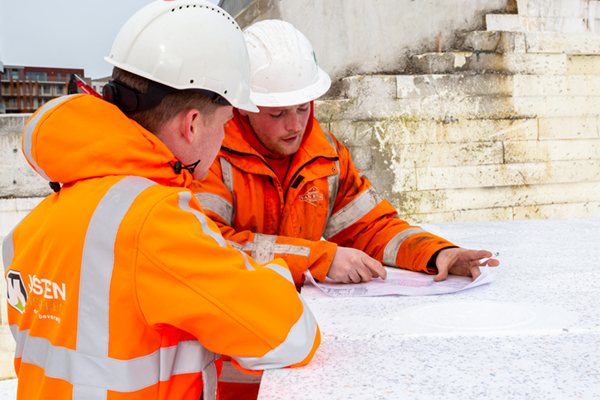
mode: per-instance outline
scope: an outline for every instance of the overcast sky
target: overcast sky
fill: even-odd
[[[149,0],[0,0],[0,60],[6,65],[77,68],[84,68],[86,77],[99,78],[110,75],[113,67],[103,60],[110,50],[111,44],[124,22],[139,9],[153,1]],[[219,0],[208,0],[217,4]]]

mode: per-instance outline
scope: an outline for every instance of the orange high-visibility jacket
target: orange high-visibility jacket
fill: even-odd
[[[451,243],[397,218],[397,212],[354,166],[347,148],[313,118],[313,127],[300,148],[294,155],[287,175],[289,184],[283,186],[263,157],[245,140],[236,123],[229,121],[222,147],[206,178],[193,184],[193,191],[209,217],[217,223],[226,239],[261,263],[276,257],[286,260],[296,283],[303,281],[303,274],[308,268],[315,279],[324,280],[334,257],[337,245],[359,249],[386,265],[433,273],[427,266],[429,259],[440,249],[455,246]]]
[[[87,94],[57,98],[39,109],[29,120],[23,134],[23,152],[33,168],[49,181],[63,183],[62,189],[46,198],[3,241],[3,259],[8,287],[8,317],[11,331],[17,343],[15,358],[19,399],[199,399],[203,383],[205,399],[215,399],[217,376],[214,361],[222,354],[230,355],[243,370],[259,370],[307,364],[321,341],[314,317],[295,290],[290,272],[281,259],[263,266],[228,245],[187,188],[193,178],[186,170],[177,176],[169,165],[177,160],[160,140],[108,103]]]

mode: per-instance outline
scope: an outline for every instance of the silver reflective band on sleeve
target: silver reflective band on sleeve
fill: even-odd
[[[373,186],[371,186],[348,204],[345,206],[331,217],[327,224],[323,235],[327,240],[339,233],[359,220],[363,217],[382,201],[385,199],[381,196]]]
[[[421,228],[409,228],[404,230],[396,235],[389,241],[384,250],[383,259],[383,264],[390,266],[397,266],[396,263],[397,254],[403,242],[408,238],[413,235],[420,233],[425,233],[426,231]]]
[[[116,237],[122,220],[136,198],[145,190],[156,183],[147,179],[136,177],[126,177],[121,180],[111,187],[99,203],[90,221],[86,234],[83,249],[80,280],[77,337],[77,350],[95,357],[107,357],[109,342],[109,308],[110,288],[114,263],[114,252]]]
[[[272,235],[260,234],[256,233],[254,236],[254,247],[252,251],[251,256],[254,260],[260,264],[263,264],[273,259],[274,257],[276,240],[276,236]]]
[[[59,104],[69,99],[74,96],[81,96],[79,94],[73,95],[63,96],[52,100],[45,104],[27,124],[23,133],[23,151],[26,157],[32,165],[36,172],[42,176],[45,180],[52,181],[47,175],[37,164],[32,155],[32,141],[33,133],[39,121],[45,114],[47,112]]]
[[[204,210],[210,211],[216,214],[230,226],[232,225],[233,219],[233,205],[224,199],[220,196],[212,193],[203,192],[201,193],[196,193],[195,196],[198,200]]]
[[[209,400],[216,400],[217,393],[218,379],[216,367],[214,363],[211,363],[202,370],[202,376],[204,385],[202,399]]]
[[[232,167],[231,163],[222,156],[219,160],[222,171],[222,176],[223,182],[226,187],[232,196],[233,202],[233,212],[231,218],[232,222],[234,218],[236,210],[236,198],[234,189],[233,174]],[[233,224],[229,224],[230,226]]]
[[[251,370],[257,370],[281,368],[298,363],[305,359],[310,353],[314,344],[317,332],[317,325],[314,316],[300,294],[297,295],[303,304],[303,314],[293,327],[291,328],[287,337],[281,344],[261,357],[233,357],[242,367]]]
[[[14,249],[13,236],[14,228],[5,238],[2,243],[2,258],[4,267],[5,275],[8,270],[11,264],[14,257]]]
[[[275,254],[286,255],[294,255],[308,257],[310,256],[310,247],[287,244],[276,244],[277,235],[255,234],[254,241],[247,242],[243,245],[230,241],[228,241],[233,247],[239,250],[251,252],[251,257],[260,264],[263,264],[275,258]]]
[[[211,237],[222,247],[227,247],[227,243],[220,233],[214,232],[208,227],[208,223],[206,217],[200,211],[194,210],[189,207],[189,202],[191,199],[191,192],[183,191],[179,193],[179,205],[182,210],[194,214],[200,223],[203,233]]]
[[[328,179],[329,203],[328,212],[326,222],[326,227],[331,215],[336,201],[339,188],[339,173],[340,169],[339,164],[339,160],[334,163],[336,164],[337,172],[335,175],[331,175],[327,177]]]
[[[43,368],[46,376],[58,379],[62,379],[74,385],[74,393],[86,393],[89,387],[101,388],[105,392],[109,390],[123,392],[131,392],[143,389],[169,379],[175,375],[201,372],[211,365],[218,356],[207,350],[198,341],[184,341],[175,346],[162,348],[148,355],[130,360],[121,360],[105,357],[96,357],[78,351],[52,345],[47,339],[43,338],[28,336],[29,331],[18,331],[16,324],[10,327],[17,340],[16,358],[22,357],[22,361]]]

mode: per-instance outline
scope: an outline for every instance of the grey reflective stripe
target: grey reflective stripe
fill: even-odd
[[[384,199],[373,186],[371,186],[352,201],[332,216],[328,222],[323,235],[327,240],[339,233],[359,220],[363,217]]]
[[[109,342],[109,307],[110,289],[114,260],[114,252],[116,237],[121,223],[125,215],[138,195],[155,183],[147,179],[136,177],[126,177],[111,187],[99,203],[90,221],[87,231],[83,249],[80,280],[77,337],[76,350],[95,357],[107,357]]]
[[[328,130],[321,128],[329,143],[332,147],[335,153],[339,156],[335,143],[331,135],[328,131]]]
[[[326,227],[331,215],[336,201],[339,188],[339,170],[340,172],[339,164],[339,160],[334,163],[336,164],[337,174],[328,176],[329,205],[327,217],[326,222]]]
[[[216,367],[214,363],[210,363],[206,368],[202,370],[203,386],[203,394],[202,398],[206,400],[216,400],[217,393],[218,379]]]
[[[27,124],[23,133],[23,151],[26,157],[32,165],[35,170],[46,180],[51,181],[51,180],[43,170],[37,164],[32,155],[32,139],[33,133],[39,121],[45,114],[47,112],[59,104],[69,99],[74,96],[80,96],[78,95],[68,95],[70,96],[65,96],[54,99],[45,104]]]
[[[2,257],[5,273],[7,272],[11,264],[14,257],[14,250],[13,235],[14,229],[4,238],[2,245]]]
[[[222,156],[219,160],[221,166],[223,183],[232,195],[233,203],[233,211],[231,217],[231,222],[234,219],[236,210],[236,198],[234,188],[233,176],[232,167],[231,163]],[[230,226],[233,224],[229,224]]]
[[[219,246],[223,247],[227,247],[227,243],[220,233],[215,232],[208,227],[207,219],[200,211],[194,210],[189,207],[189,203],[191,199],[191,193],[187,191],[179,192],[179,205],[182,210],[194,214],[200,223],[203,233],[211,237],[216,241]]]
[[[329,201],[329,205],[328,212],[325,225],[327,226],[333,210],[337,196],[339,188],[339,179],[340,169],[339,160],[335,160],[336,170],[336,174],[328,176]],[[335,143],[331,135],[326,129],[322,129],[324,134],[338,157],[339,157]]]
[[[190,373],[198,373],[204,370],[206,366],[212,364],[216,357],[214,353],[207,351],[198,341],[184,341],[175,346],[160,349],[148,355],[130,360],[122,360],[97,357],[61,347],[51,345],[47,339],[43,338],[28,336],[29,330],[19,331],[17,325],[10,325],[11,332],[17,339],[17,349],[15,353],[16,358],[22,357],[22,361],[44,368],[46,376],[67,381],[74,385],[74,394],[79,392],[85,393],[88,387],[103,388],[104,393],[108,390],[127,392],[137,391],[155,384],[161,381],[167,381],[174,375]]]
[[[234,248],[238,250],[251,252],[251,257],[260,264],[263,264],[275,258],[275,254],[288,255],[294,255],[308,257],[310,256],[310,247],[285,244],[276,244],[277,235],[255,234],[254,241],[247,242],[243,245],[241,245],[232,241],[228,241]]]
[[[218,195],[212,193],[202,192],[200,193],[196,193],[195,196],[198,200],[204,210],[210,211],[218,215],[222,219],[231,227],[233,220],[233,205]]]
[[[261,357],[232,357],[244,368],[252,370],[256,370],[282,368],[302,361],[309,355],[314,343],[317,332],[317,326],[314,316],[300,294],[297,294],[303,305],[303,314],[290,330],[285,340],[278,346]]]
[[[272,235],[260,234],[256,233],[254,236],[254,247],[252,251],[251,256],[257,263],[262,264],[266,263],[274,258],[276,240],[276,236]]]
[[[420,233],[425,233],[426,231],[421,228],[409,228],[400,232],[391,239],[386,246],[384,250],[383,259],[383,264],[390,266],[397,266],[396,261],[397,255],[402,244],[406,239],[413,235]]]
[[[287,269],[277,264],[268,264],[264,266],[264,267],[272,270],[277,273],[281,276],[283,277],[291,283],[294,284],[293,278],[290,271]]]

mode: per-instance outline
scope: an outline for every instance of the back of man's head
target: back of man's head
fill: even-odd
[[[219,105],[228,105],[254,112],[259,111],[250,100],[249,78],[250,74],[249,62],[242,32],[233,18],[217,6],[204,0],[183,0],[171,1],[159,0],[150,4],[139,11],[127,21],[115,39],[109,54],[105,60],[114,66],[113,79],[104,89],[103,97],[116,105],[125,113],[154,134],[165,124],[182,111],[189,108],[197,109],[206,116],[212,115]]]

